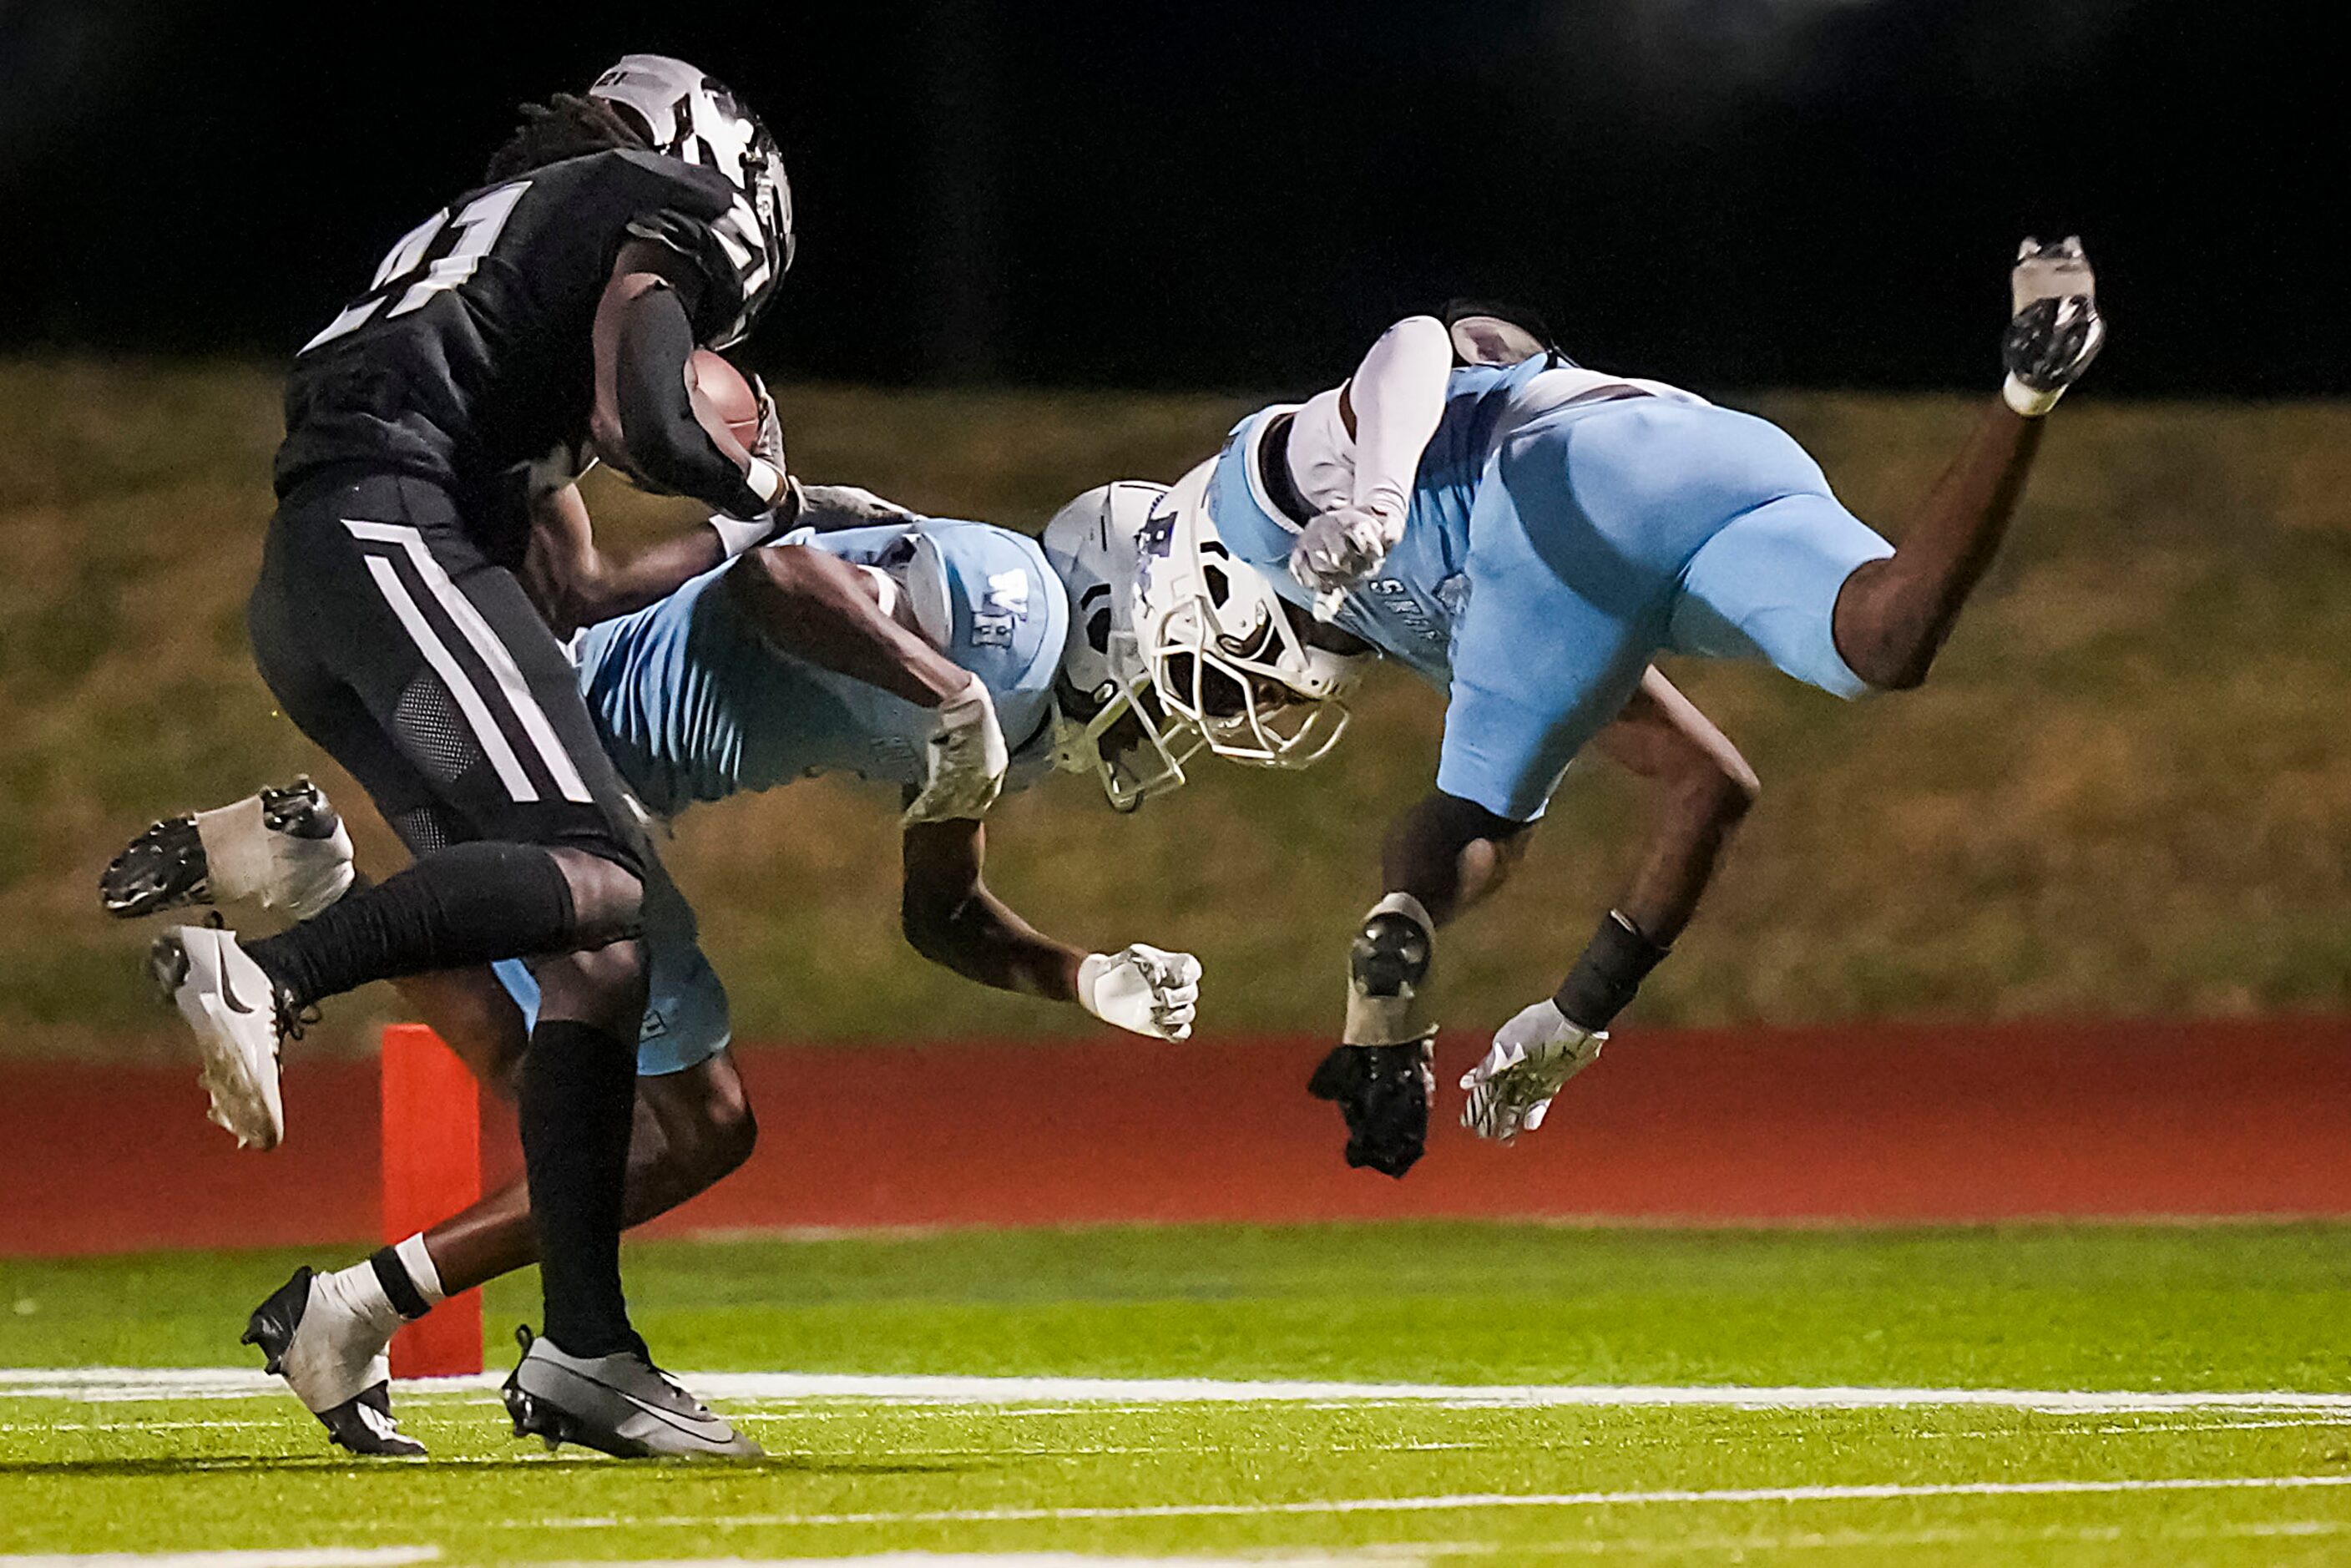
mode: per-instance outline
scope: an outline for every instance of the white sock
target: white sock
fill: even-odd
[[[431,1257],[423,1233],[415,1233],[399,1242],[393,1249],[413,1285],[428,1306],[436,1306],[447,1299],[435,1266]]]

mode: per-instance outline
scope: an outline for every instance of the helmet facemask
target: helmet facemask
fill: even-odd
[[[1053,762],[1058,769],[1093,775],[1113,809],[1130,813],[1148,799],[1173,791],[1187,781],[1184,765],[1207,744],[1196,727],[1165,714],[1153,696],[1148,678],[1138,674],[1125,681],[1109,681],[1092,691],[1081,693],[1065,675],[1056,683],[1053,696]]]
[[[1191,725],[1216,755],[1248,765],[1292,769],[1310,766],[1328,754],[1344,731],[1350,716],[1344,700],[1369,658],[1318,647],[1301,634],[1288,606],[1262,572],[1233,557],[1215,531],[1207,503],[1208,464],[1176,486],[1152,517],[1153,551],[1143,575],[1140,618],[1144,657],[1154,693],[1169,714]]]
[[[1092,775],[1115,810],[1132,812],[1144,800],[1185,784],[1185,765],[1206,743],[1196,727],[1166,712],[1156,696],[1135,635],[1132,619],[1137,532],[1165,486],[1124,480],[1086,493],[1062,508],[1048,524],[1040,541],[1071,601],[1070,637],[1053,689],[1053,765],[1062,770]]]

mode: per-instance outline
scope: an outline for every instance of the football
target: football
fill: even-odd
[[[757,443],[760,425],[760,404],[748,379],[723,356],[707,349],[696,349],[689,359],[687,371],[691,400],[698,419],[710,431],[726,430],[747,452]]]

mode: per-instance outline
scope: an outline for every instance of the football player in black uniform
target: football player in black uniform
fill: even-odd
[[[306,1008],[371,980],[530,957],[545,1000],[519,1081],[518,1118],[542,1260],[544,1327],[506,1387],[517,1429],[622,1453],[757,1453],[756,1448],[653,1367],[627,1318],[617,1255],[645,977],[637,922],[651,848],[599,741],[563,651],[517,579],[527,569],[559,599],[593,598],[606,614],[646,602],[789,527],[799,507],[770,408],[754,451],[695,418],[686,367],[695,349],[737,343],[767,305],[792,256],[791,212],[782,158],[765,127],[722,86],[680,60],[631,55],[589,89],[532,110],[480,185],[399,239],[359,297],[302,348],[288,381],[274,517],[247,618],[258,667],[287,715],[360,782],[417,858],[408,869],[269,937],[245,943],[221,928],[178,927],[155,944],[155,972],[199,1037],[216,1118],[246,1143],[271,1147],[283,1134],[277,1049]],[[802,653],[940,714],[919,814],[977,816],[999,784],[1006,753],[984,687],[878,612],[842,562],[836,581],[808,578]],[[649,486],[696,498],[718,511],[710,527],[615,565],[593,551],[571,482],[593,455]],[[577,517],[568,550],[532,549],[534,511]],[[354,1407],[346,1425],[364,1443],[371,1411]],[[394,1299],[414,1287],[394,1270],[381,1282]]]

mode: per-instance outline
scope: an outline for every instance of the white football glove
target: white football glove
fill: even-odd
[[[1499,1030],[1487,1055],[1458,1082],[1469,1093],[1461,1124],[1479,1136],[1504,1142],[1541,1126],[1550,1103],[1570,1078],[1597,1059],[1607,1038],[1605,1031],[1588,1031],[1568,1020],[1553,1000],[1548,998],[1519,1012]]]
[[[904,813],[904,823],[982,819],[999,795],[1008,762],[1008,751],[987,686],[977,675],[969,676],[962,692],[936,709],[936,727],[926,747],[927,782]]]
[[[1317,596],[1316,614],[1325,619],[1335,611],[1337,600],[1374,572],[1404,535],[1405,514],[1352,504],[1316,516],[1300,533],[1292,547],[1289,565],[1292,577]]]
[[[1153,1038],[1179,1042],[1189,1036],[1196,1009],[1202,967],[1196,956],[1134,943],[1116,954],[1094,954],[1082,960],[1078,976],[1078,999],[1089,1013],[1113,1026]]]

